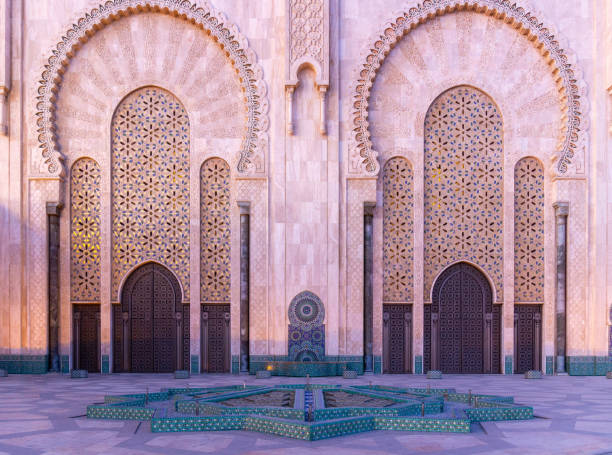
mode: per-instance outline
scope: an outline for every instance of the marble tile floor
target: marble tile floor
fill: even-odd
[[[525,380],[522,376],[484,375],[446,376],[441,380],[428,380],[423,376],[401,375],[361,376],[356,380],[344,380],[340,377],[311,379],[313,383],[381,384],[405,387],[414,386],[453,387],[460,391],[514,396],[516,402],[533,406],[535,414],[540,417],[530,421],[494,422],[473,425],[471,434],[408,433],[379,431],[310,442],[248,432],[152,434],[148,422],[91,420],[84,417],[86,405],[103,401],[103,395],[142,392],[148,387],[152,392],[168,386],[216,386],[236,384],[304,383],[304,378],[274,378],[262,380],[254,377],[212,374],[199,375],[186,380],[176,380],[169,374],[150,375],[140,374],[93,375],[86,379],[71,379],[67,376],[48,374],[43,376],[13,375],[0,379],[0,454],[76,454],[80,455],[101,454],[249,454],[274,455],[331,454],[335,455],[378,454],[489,454],[545,455],[550,454],[612,454],[612,381],[602,377],[546,377],[541,380]]]

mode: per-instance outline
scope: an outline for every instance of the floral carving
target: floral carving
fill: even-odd
[[[291,0],[291,13],[290,32],[291,46],[290,50],[291,54],[290,59],[291,65],[297,60],[305,56],[312,57],[320,63],[323,63],[323,48],[322,44],[324,39],[324,17],[323,0]]]

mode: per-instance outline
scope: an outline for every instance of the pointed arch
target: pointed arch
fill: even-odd
[[[374,176],[378,174],[380,167],[377,158],[378,154],[373,148],[368,118],[370,93],[380,68],[394,46],[407,34],[420,25],[437,17],[457,11],[471,11],[495,17],[509,24],[532,41],[542,56],[549,64],[558,89],[560,103],[564,106],[565,118],[559,148],[556,152],[556,173],[565,174],[576,150],[584,143],[586,136],[583,118],[588,118],[588,102],[580,96],[586,86],[574,54],[568,50],[568,46],[562,45],[557,32],[551,25],[543,22],[523,0],[513,1],[499,0],[410,0],[403,9],[399,11],[371,38],[367,42],[353,77],[353,83],[350,91],[352,114],[350,156],[350,172]]]
[[[42,157],[40,172],[55,176],[64,175],[63,156],[59,148],[56,130],[55,105],[63,74],[78,49],[96,33],[110,23],[124,16],[149,11],[178,16],[207,31],[227,54],[240,79],[247,111],[247,123],[246,134],[243,140],[238,161],[237,169],[240,173],[247,174],[255,171],[253,163],[257,155],[262,162],[268,145],[268,131],[269,122],[267,114],[269,103],[262,70],[258,64],[254,51],[248,47],[248,42],[235,25],[206,1],[199,5],[188,0],[178,2],[174,0],[112,0],[100,5],[81,17],[64,33],[44,66],[37,92],[36,108],[38,139]]]

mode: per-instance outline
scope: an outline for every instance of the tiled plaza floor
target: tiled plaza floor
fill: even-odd
[[[187,380],[176,380],[170,375],[92,375],[87,379],[74,379],[64,376],[50,374],[42,376],[13,375],[0,379],[0,454],[180,454],[258,454],[267,455],[290,454],[344,455],[365,454],[521,454],[597,454],[612,453],[612,381],[601,377],[547,377],[541,380],[526,380],[519,376],[449,376],[437,381],[409,375],[362,376],[356,380],[344,380],[340,378],[315,378],[312,383],[383,384],[397,386],[412,386],[453,387],[460,391],[514,396],[517,403],[532,405],[538,418],[530,421],[487,423],[473,426],[471,434],[414,433],[378,431],[313,442],[308,442],[249,432],[151,434],[148,423],[92,420],[82,417],[87,404],[102,401],[104,395],[141,392],[148,386],[151,392],[170,386],[214,386],[243,383],[252,384],[304,383],[303,378],[276,378],[257,380],[252,376],[200,375]]]

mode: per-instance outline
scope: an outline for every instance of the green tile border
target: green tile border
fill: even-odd
[[[9,374],[44,374],[48,372],[48,355],[0,355],[0,369],[6,369]]]
[[[470,432],[470,423],[475,422],[501,420],[520,420],[533,418],[532,407],[513,405],[513,397],[458,393],[454,389],[420,388],[403,388],[387,386],[346,386],[319,384],[308,385],[321,396],[323,390],[341,390],[345,392],[390,399],[398,404],[394,407],[380,408],[323,408],[319,399],[313,422],[306,422],[303,407],[226,406],[222,403],[231,398],[242,397],[284,389],[304,390],[305,384],[285,384],[273,386],[231,386],[207,388],[173,388],[154,393],[106,396],[104,405],[91,405],[87,407],[87,417],[92,418],[123,420],[149,420],[152,432],[224,431],[233,430],[253,431],[306,440],[315,440],[375,430],[435,432]],[[464,417],[455,418],[433,417],[426,414],[442,412],[444,400],[475,404],[463,411]],[[176,410],[184,415],[167,417],[167,407],[147,407],[147,402],[171,400],[179,395],[185,398],[173,401]],[[422,403],[425,403],[425,416],[420,416]],[[198,415],[201,411],[208,415]]]
[[[198,355],[191,355],[190,360],[191,365],[190,366],[190,370],[191,374],[199,374],[200,372],[199,357]]]
[[[513,366],[513,356],[511,355],[507,355],[505,356],[504,369],[504,374],[509,375],[513,374],[514,373]]]
[[[382,357],[380,356],[374,356],[374,374],[382,374]]]
[[[106,354],[102,356],[101,369],[101,373],[104,374],[109,374],[110,372],[110,356]]]
[[[553,356],[546,356],[546,375],[553,375],[554,373],[553,364],[554,366],[553,360]]]
[[[62,374],[69,374],[70,372],[70,359],[68,355],[61,355],[60,359],[61,365],[61,370]]]
[[[423,357],[422,355],[419,355],[415,356],[415,368],[414,373],[417,374],[423,374]]]

